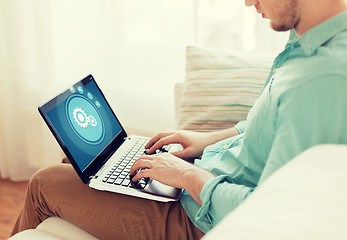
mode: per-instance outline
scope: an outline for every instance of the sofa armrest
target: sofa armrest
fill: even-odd
[[[347,190],[346,186],[347,178],[347,145],[320,145],[307,150],[292,160],[272,175],[237,208],[210,232],[205,236],[203,240],[222,239],[259,239],[303,239],[307,240],[334,239],[347,239],[347,223],[346,219],[347,209]]]
[[[22,239],[29,240],[37,240],[41,239],[48,240],[71,240],[78,239],[93,240],[97,240],[97,238],[85,231],[79,227],[69,222],[58,217],[51,217],[48,218],[38,225],[36,229],[29,229],[16,234],[16,235],[12,236],[9,240],[18,240]]]

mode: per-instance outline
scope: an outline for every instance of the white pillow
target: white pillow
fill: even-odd
[[[178,118],[178,128],[183,129],[197,131],[210,131],[228,128],[234,125],[241,120],[246,119],[248,112],[253,105],[259,94],[267,77],[274,58],[273,56],[256,55],[240,51],[228,51],[214,50],[196,47],[188,46],[186,52],[186,77],[184,85],[183,95]]]

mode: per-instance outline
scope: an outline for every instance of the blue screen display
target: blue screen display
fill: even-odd
[[[122,129],[120,125],[94,81],[92,81],[83,86],[77,86],[71,87],[69,96],[46,114],[67,148],[78,165],[81,171],[84,171],[88,166],[102,151],[118,134]]]

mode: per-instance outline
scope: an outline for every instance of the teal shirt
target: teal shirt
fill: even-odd
[[[292,30],[287,44],[284,51],[275,59],[268,78],[258,99],[250,111],[245,122],[241,122],[235,126],[241,134],[207,147],[204,151],[202,158],[195,160],[195,164],[213,173],[216,177],[205,184],[200,195],[202,206],[200,207],[187,192],[184,192],[180,200],[192,222],[203,232],[207,232],[223,219],[227,214],[233,210],[274,172],[300,153],[315,145],[327,143],[347,144],[347,12],[344,12],[313,28],[300,37]]]

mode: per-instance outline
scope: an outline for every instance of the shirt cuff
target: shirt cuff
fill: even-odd
[[[213,221],[209,213],[211,202],[211,197],[212,193],[216,187],[219,183],[224,181],[226,178],[230,178],[229,176],[225,175],[221,175],[207,181],[204,186],[200,194],[200,197],[202,201],[202,205],[200,209],[198,211],[195,217],[195,221],[199,222],[199,221],[214,225],[213,224]]]

